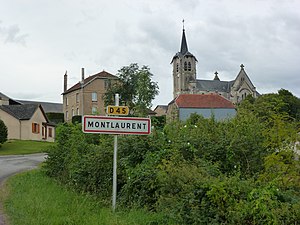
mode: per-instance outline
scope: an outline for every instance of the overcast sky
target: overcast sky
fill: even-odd
[[[197,79],[214,79],[214,71],[218,71],[220,80],[234,80],[240,69],[240,64],[244,63],[246,72],[260,93],[277,92],[281,87],[288,90],[300,98],[300,0],[147,0],[47,0],[0,0],[0,91],[14,99],[62,102],[63,76],[66,70],[69,76],[68,88],[80,80],[82,66],[86,71],[86,76],[95,74],[103,70],[115,74],[121,67],[134,63],[149,66],[153,75],[153,80],[159,83],[160,93],[153,103],[154,108],[157,104],[168,104],[172,99],[172,71],[171,60],[180,47],[182,31],[182,19],[184,19],[187,40],[189,51],[198,59]]]

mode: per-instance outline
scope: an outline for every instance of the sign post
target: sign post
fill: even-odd
[[[114,134],[114,145],[113,168],[113,179],[112,202],[112,211],[115,212],[116,206],[117,184],[117,162],[118,134],[129,135],[149,135],[151,132],[151,118],[127,117],[118,117],[117,115],[126,115],[129,111],[128,107],[119,106],[119,94],[115,94],[115,106],[109,106],[110,111],[109,115],[114,115],[116,116],[105,116],[83,115],[83,124],[82,129],[84,133],[95,133],[110,134]]]
[[[113,166],[113,185],[112,202],[112,208],[113,212],[115,212],[116,204],[117,185],[117,149],[118,145],[117,140],[117,135],[115,135],[114,138],[114,149]],[[115,105],[118,106],[119,106],[119,94],[115,94]]]

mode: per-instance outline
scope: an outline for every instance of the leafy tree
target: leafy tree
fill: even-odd
[[[121,104],[125,104],[133,111],[135,115],[143,116],[148,114],[148,110],[152,105],[151,103],[152,101],[158,93],[158,87],[157,83],[152,81],[151,79],[153,75],[150,71],[149,66],[143,66],[140,68],[137,63],[133,63],[128,66],[125,66],[118,71],[119,81],[112,85],[108,90],[104,97],[105,105],[114,104],[114,97],[115,93],[120,93],[120,98]]]
[[[0,145],[7,141],[7,137],[8,133],[7,128],[3,121],[0,119]]]
[[[239,113],[242,113],[247,116],[251,113],[255,115],[262,124],[264,126],[264,130],[263,134],[264,138],[264,146],[273,151],[275,151],[282,147],[288,143],[295,143],[297,135],[297,125],[299,128],[299,118],[298,120],[300,109],[300,100],[287,90],[282,89],[278,91],[278,94],[275,93],[267,94],[260,96],[254,101],[247,99],[239,105],[238,109]]]
[[[278,92],[279,97],[285,102],[286,106],[285,105],[285,110],[289,115],[291,117],[295,119],[299,122],[300,120],[300,99],[295,96],[289,91],[284,89],[280,89]]]

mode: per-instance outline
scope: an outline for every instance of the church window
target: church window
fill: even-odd
[[[179,64],[177,62],[176,67],[176,72],[179,72]]]
[[[184,71],[187,71],[187,62],[184,62]]]
[[[188,62],[188,71],[191,71],[191,64],[192,63]]]

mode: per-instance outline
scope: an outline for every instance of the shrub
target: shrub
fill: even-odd
[[[0,145],[7,141],[8,131],[6,126],[2,120],[0,118]]]
[[[50,113],[46,113],[47,117],[49,120],[50,121],[56,124],[63,123],[64,121],[64,113],[60,113],[48,112]]]

